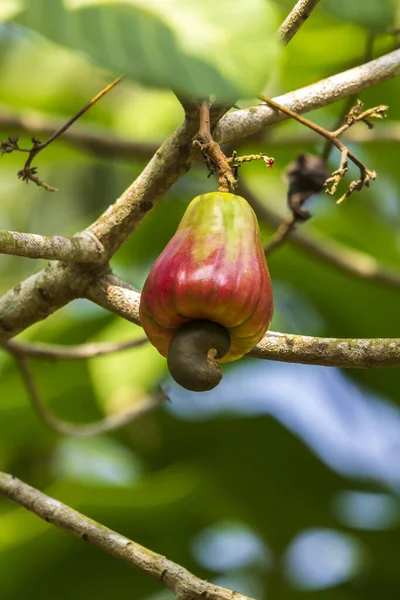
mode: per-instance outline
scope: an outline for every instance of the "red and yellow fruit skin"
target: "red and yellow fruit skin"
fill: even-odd
[[[156,261],[143,287],[140,305],[140,320],[148,338],[163,356],[167,357],[170,340],[182,324],[195,320],[204,319],[219,323],[229,331],[231,338],[230,350],[219,362],[225,362],[237,360],[252,349],[263,337],[272,319],[273,305],[271,282],[260,238],[258,222],[253,210],[244,198],[230,193],[214,192],[195,197],[189,205],[175,234]]]

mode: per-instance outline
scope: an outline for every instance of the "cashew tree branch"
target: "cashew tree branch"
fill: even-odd
[[[277,103],[286,107],[299,114],[320,108],[342,99],[359,93],[364,90],[400,75],[400,48],[376,59],[332,76],[318,82],[272,99]],[[247,109],[239,110],[228,114],[219,122],[214,133],[214,139],[220,143],[232,142],[256,133],[266,126],[288,118],[278,111],[264,105],[258,105]]]
[[[102,261],[104,254],[104,249],[96,237],[87,232],[80,233],[71,238],[64,237],[56,235],[41,235],[30,233],[26,233],[0,230],[0,254],[7,254],[32,258],[39,258],[69,262],[96,263]]]
[[[90,281],[104,271],[104,267],[95,267],[91,265],[75,264],[57,261],[48,263],[45,268],[29,277],[22,282],[17,284],[0,297],[0,343],[4,342],[13,337],[35,323],[46,318],[57,310],[73,300],[82,296]]]
[[[292,39],[310,15],[320,0],[298,0],[298,1],[292,10],[279,28],[278,33],[284,43],[287,44]]]
[[[192,139],[197,131],[199,108],[191,103],[185,103],[186,114],[184,122],[163,144],[140,175],[128,188],[117,201],[113,204],[87,229],[104,248],[104,261],[111,256],[126,240],[163,195],[190,167],[196,154],[192,147]],[[75,298],[91,295],[88,290],[91,285],[97,287],[102,275],[107,272],[107,265],[83,264],[68,264],[64,262],[52,262],[48,267],[17,285],[0,297],[0,342],[5,342],[39,320],[43,319]],[[400,49],[373,61],[275,99],[281,104],[301,113],[329,104],[400,74]],[[259,130],[269,124],[282,120],[284,115],[263,105],[244,110],[239,110],[225,115],[218,123],[214,137],[220,142],[238,140]],[[220,115],[211,113],[211,121],[214,126]],[[108,293],[119,293],[119,289],[110,289]]]
[[[322,338],[273,332],[268,332],[255,348],[247,355],[254,358],[324,366],[333,366],[347,368],[400,366],[400,338],[343,339],[339,338]],[[139,313],[140,293],[132,287],[115,276],[109,275],[89,289],[89,296],[92,301],[136,324],[140,324]]]
[[[22,506],[47,522],[123,561],[128,565],[150,576],[161,583],[172,591],[178,600],[252,600],[241,594],[199,579],[184,568],[163,556],[144,547],[124,536],[91,519],[57,500],[48,496],[13,476],[6,473],[0,472],[0,492],[16,503]]]

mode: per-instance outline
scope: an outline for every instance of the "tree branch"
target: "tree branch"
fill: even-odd
[[[315,365],[330,367],[353,368],[371,368],[400,366],[400,338],[324,338],[273,332],[268,332],[261,341],[247,356],[251,357],[291,363]]]
[[[323,107],[351,95],[357,94],[363,90],[388,80],[400,74],[400,48],[379,58],[330,77],[308,86],[275,98],[276,102],[300,114]],[[284,115],[273,109],[264,105],[259,105],[227,114],[218,124],[214,133],[214,137],[220,144],[235,141],[255,133],[266,126],[287,119]]]
[[[103,273],[107,267],[59,262],[50,263],[43,269],[12,288],[0,297],[0,343],[7,341],[33,324],[47,317],[58,309],[75,299],[81,297],[90,282],[99,274]]]
[[[62,435],[78,437],[90,437],[106,433],[120,429],[126,426],[152,410],[159,407],[165,398],[165,396],[161,389],[152,395],[143,397],[140,402],[135,402],[132,407],[119,413],[110,415],[101,420],[82,425],[63,420],[54,415],[45,405],[42,399],[26,357],[19,349],[12,348],[9,346],[5,348],[14,356],[20,369],[23,381],[33,408],[41,420],[51,429]]]
[[[201,580],[193,575],[183,567],[121,535],[60,502],[48,496],[9,474],[0,472],[0,492],[46,521],[91,544],[155,579],[170,589],[178,600],[252,600],[243,595]]]
[[[400,338],[347,339],[323,338],[268,332],[261,341],[248,355],[254,358],[326,366],[334,366],[348,368],[395,366],[400,366]],[[98,304],[133,323],[140,324],[139,313],[140,293],[136,290],[115,276],[107,275],[104,282],[95,282],[95,292],[89,288],[86,296]]]
[[[378,127],[374,127],[374,129],[369,129],[365,127],[354,128],[350,129],[343,134],[343,139],[350,142],[360,144],[373,144],[377,142],[391,142],[396,143],[400,141],[400,122],[390,120],[385,122],[380,122]],[[313,134],[305,130],[293,132],[294,131],[282,132],[277,128],[272,132],[267,131],[265,136],[257,137],[257,141],[265,142],[274,147],[288,147],[297,146],[301,147],[305,145],[315,144],[317,140]]]
[[[104,131],[98,128],[80,125],[76,125],[73,129],[65,131],[62,136],[61,140],[101,157],[109,157],[134,158],[148,160],[159,149],[160,144],[136,142],[118,137],[106,130]],[[31,135],[35,134],[38,137],[51,134],[62,126],[62,123],[49,117],[35,116],[28,114],[20,116],[15,116],[4,113],[0,115],[0,128],[5,129],[9,132],[25,132]]]
[[[56,359],[74,359],[93,358],[120,352],[143,345],[148,342],[148,338],[144,337],[143,338],[131,340],[126,342],[115,342],[91,343],[81,344],[69,347],[68,346],[51,344],[15,341],[10,341],[5,344],[6,349],[9,348],[13,351],[26,356],[41,358]]]
[[[258,97],[271,107],[284,113],[311,129],[323,137],[341,151],[341,159],[339,168],[333,172],[331,177],[326,180],[324,185],[328,186],[325,191],[332,196],[335,193],[340,182],[348,170],[348,158],[360,169],[360,179],[352,181],[347,190],[337,202],[339,204],[351,195],[355,191],[359,191],[364,187],[369,187],[371,181],[376,180],[376,173],[370,169],[338,139],[339,136],[358,121],[365,119],[366,115],[375,118],[382,119],[386,112],[389,106],[381,105],[368,110],[361,113],[362,104],[359,100],[347,116],[347,122],[335,131],[331,132],[301,116],[289,109],[262,95]]]
[[[94,281],[91,285],[87,287],[84,293],[86,298],[97,304],[107,310],[116,314],[126,320],[138,325],[140,325],[139,315],[140,291],[135,288],[112,273],[108,273]]]
[[[69,130],[63,134],[61,141],[65,141],[76,147],[100,157],[115,157],[123,159],[129,159],[134,158],[148,161],[162,144],[134,142],[130,140],[117,137],[111,132],[87,126],[76,126],[73,130]],[[30,115],[12,116],[5,114],[0,114],[0,128],[10,131],[24,131],[31,134],[35,132],[38,136],[52,133],[60,125],[47,117],[34,117]],[[387,142],[400,142],[400,122],[391,120],[390,122],[380,122],[379,127],[372,130],[365,128],[351,129],[345,132],[344,139],[355,143],[368,144],[382,141]],[[287,133],[277,128],[273,133],[268,130],[266,141],[275,147],[298,146],[316,143],[315,136],[305,130]]]
[[[93,233],[105,247],[110,258],[133,232],[137,226],[156,203],[184,173],[188,171],[194,158],[195,153],[191,146],[191,141],[197,130],[198,124],[198,109],[196,115],[187,116],[184,122],[161,146],[139,176],[114,204],[109,207],[87,230]]]
[[[292,10],[286,18],[278,30],[278,33],[285,45],[291,40],[307,19],[320,0],[298,0],[298,1]]]
[[[107,256],[111,256],[130,235],[164,193],[189,169],[193,159],[191,142],[198,125],[198,107],[189,107],[185,121],[161,147],[138,178],[114,204],[89,228],[104,246]],[[62,263],[52,263],[47,269],[31,277],[0,297],[0,342],[4,342],[34,323],[44,318],[73,299],[81,296],[83,290],[102,273],[99,267],[95,268],[90,265],[66,265]],[[378,59],[276,99],[279,103],[299,113],[332,103],[344,97],[391,78],[400,73],[400,49]],[[282,115],[263,105],[246,110],[240,110],[224,116],[217,127],[219,142],[233,141],[254,133],[266,125],[282,120]],[[218,113],[211,111],[211,120],[218,118]]]
[[[52,260],[61,260],[66,262],[95,263],[101,262],[104,257],[104,249],[98,240],[89,232],[84,232],[77,234],[71,238],[54,235],[42,235],[0,230],[0,254],[8,254],[30,258],[42,258]]]

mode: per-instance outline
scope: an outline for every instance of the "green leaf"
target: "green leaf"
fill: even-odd
[[[18,23],[33,29],[54,41],[85,53],[100,65],[119,73],[125,73],[146,85],[170,88],[195,97],[205,97],[211,94],[225,100],[257,95],[263,87],[277,60],[278,42],[275,34],[277,23],[274,8],[265,0],[246,0],[246,6],[226,0],[171,0],[167,3],[160,0],[64,0],[37,0],[33,3],[27,0],[24,11],[18,16]]]
[[[322,8],[342,21],[347,21],[356,23],[359,25],[363,25],[375,31],[387,27],[393,27],[394,25],[396,4],[395,0],[370,0],[361,3],[357,2],[350,2],[347,0],[327,0]]]
[[[123,409],[141,400],[146,393],[151,392],[166,372],[166,361],[150,343],[121,353],[111,354],[101,357],[89,363],[89,369],[96,394],[100,404],[106,412]],[[130,340],[144,337],[143,330],[139,327],[116,319],[109,326],[105,327],[93,341],[116,340]]]

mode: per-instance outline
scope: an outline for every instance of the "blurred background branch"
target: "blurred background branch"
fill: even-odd
[[[109,129],[85,125],[76,125],[73,129],[63,133],[62,141],[100,158],[108,158],[149,160],[161,145],[163,143],[150,143],[134,141],[130,139],[117,136]],[[42,135],[49,135],[60,126],[60,122],[46,115],[28,115],[13,116],[0,113],[0,127],[3,131],[3,135],[11,131]],[[400,141],[400,121],[391,120],[390,123],[380,123],[378,127],[371,130],[366,128],[352,129],[345,132],[343,136],[348,142],[360,144],[372,144],[378,142],[391,142],[395,143]],[[253,135],[254,140],[267,143],[275,148],[305,146],[315,143],[315,135],[304,129],[289,133],[278,127],[274,127],[265,131],[261,130]]]
[[[193,575],[181,566],[98,523],[55,499],[44,494],[13,476],[6,473],[0,472],[0,492],[46,521],[83,540],[90,543],[98,548],[149,575],[171,589],[177,600],[234,600],[252,600],[246,596],[201,580]]]
[[[148,337],[136,339],[125,342],[105,342],[81,344],[74,346],[65,346],[61,345],[19,341],[13,340],[9,341],[5,346],[14,352],[25,356],[52,359],[84,359],[97,357],[120,352],[148,343]]]
[[[148,160],[156,151],[161,144],[141,142],[135,142],[129,139],[124,139],[117,136],[105,128],[78,124],[62,134],[62,141],[72,144],[76,147],[100,157],[109,158],[116,156],[120,158],[134,158]],[[22,114],[18,115],[6,114],[2,111],[0,115],[0,127],[4,132],[29,133],[34,133],[38,136],[49,135],[61,127],[62,123],[52,117],[40,114]]]
[[[136,400],[133,406],[125,409],[119,413],[110,415],[100,420],[83,425],[65,421],[54,415],[46,406],[39,391],[26,355],[19,347],[5,346],[14,357],[17,362],[32,406],[39,417],[49,428],[62,435],[77,437],[91,437],[118,430],[130,424],[151,411],[160,406],[165,399],[165,395],[160,388],[147,397]]]

